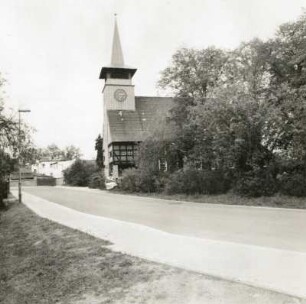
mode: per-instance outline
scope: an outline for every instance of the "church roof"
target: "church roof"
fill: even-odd
[[[112,142],[141,142],[156,131],[162,132],[164,136],[168,138],[171,133],[171,125],[167,121],[167,117],[169,117],[169,112],[174,105],[174,101],[173,98],[167,97],[135,97],[136,111],[128,111],[108,110],[107,114],[108,116],[109,125]]]

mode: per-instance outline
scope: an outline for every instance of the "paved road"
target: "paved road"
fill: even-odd
[[[276,209],[213,205],[171,201],[110,193],[105,191],[91,190],[85,190],[77,188],[45,187],[27,187],[24,191],[50,201],[85,213],[132,222],[148,226],[172,233],[203,238],[242,243],[297,251],[306,252],[306,211],[300,210]]]

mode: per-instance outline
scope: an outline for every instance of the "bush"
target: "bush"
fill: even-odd
[[[165,190],[166,193],[171,194],[181,193],[188,194],[215,194],[224,193],[228,191],[230,184],[224,173],[220,171],[199,170],[192,168],[188,168],[179,170],[172,174],[168,179],[166,183]]]
[[[106,188],[105,183],[105,178],[104,174],[100,171],[101,172],[96,172],[92,174],[89,178],[88,186],[89,188],[98,189],[102,189],[102,190]]]
[[[282,194],[299,197],[305,197],[306,195],[306,179],[304,174],[295,172],[297,173],[288,174],[284,173],[280,178],[280,191]]]
[[[137,187],[140,192],[149,192],[147,193],[153,192],[157,192],[161,191],[162,187],[160,176],[156,174],[151,174],[153,173],[149,170],[138,170],[139,174],[137,179],[136,180],[136,185]]]
[[[90,177],[93,173],[97,172],[98,169],[95,163],[91,161],[80,160],[78,159],[68,168],[64,171],[64,180],[66,184],[73,186],[84,186],[84,187],[88,186],[89,181]]]
[[[139,175],[137,169],[133,168],[131,169],[127,169],[123,171],[122,177],[119,184],[119,188],[125,191],[132,192],[136,192],[138,191],[137,184],[138,184],[137,180]]]
[[[131,169],[127,169],[123,171],[122,177],[120,181],[119,188],[125,191],[132,192],[159,192],[163,190],[164,184],[162,177],[152,173],[150,170],[143,170],[132,168]]]
[[[9,186],[9,182],[1,179],[0,177],[0,210],[3,209],[7,208],[6,207],[3,201],[3,199],[4,199],[8,198]]]
[[[166,183],[165,190],[166,194],[177,194],[182,193],[189,194],[200,193],[199,188],[200,190],[200,187],[198,175],[198,171],[193,169],[189,169],[185,170],[182,169],[177,171],[170,175]]]
[[[271,196],[278,191],[278,182],[266,168],[266,170],[262,169],[258,169],[245,173],[238,179],[234,188],[234,192],[242,196],[250,197]]]
[[[37,176],[37,186],[56,186],[56,179],[54,177],[50,176]]]

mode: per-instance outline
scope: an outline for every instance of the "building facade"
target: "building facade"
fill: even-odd
[[[75,161],[75,159],[71,160],[63,161],[59,160],[45,161],[41,161],[34,165],[33,164],[31,169],[34,174],[38,176],[48,176],[52,177],[56,179],[56,184],[61,185],[64,183],[64,170],[65,170],[71,166]]]
[[[112,49],[111,64],[102,68],[99,78],[104,80],[103,95],[103,148],[105,172],[105,176],[115,178],[119,177],[124,169],[134,167],[136,161],[139,142],[141,142],[153,133],[157,126],[162,129],[167,124],[169,113],[174,104],[173,98],[165,97],[149,97],[135,96],[135,88],[133,84],[133,77],[138,69],[125,65],[120,40],[117,22],[115,19],[115,24]]]

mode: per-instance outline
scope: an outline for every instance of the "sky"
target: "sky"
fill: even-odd
[[[7,81],[5,89],[5,105],[14,109],[30,109],[32,113],[23,113],[23,119],[37,130],[33,135],[35,144],[40,148],[54,143],[61,147],[72,145],[80,147],[84,158],[94,158],[96,154],[94,148],[95,138],[102,132],[103,116],[102,90],[104,81],[98,79],[101,67],[110,63],[112,40],[114,24],[114,12],[117,16],[125,63],[138,69],[134,77],[135,90],[136,96],[156,96],[162,93],[155,87],[161,73],[171,62],[171,57],[178,48],[185,47],[203,48],[213,46],[229,49],[236,47],[243,41],[248,41],[256,37],[264,40],[272,37],[279,25],[283,23],[296,20],[306,6],[306,0],[0,0],[0,72]]]

